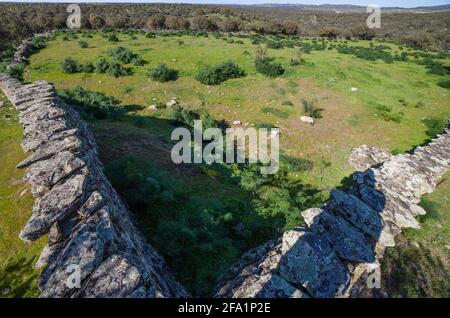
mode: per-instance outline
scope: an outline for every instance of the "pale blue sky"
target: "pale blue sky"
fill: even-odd
[[[133,0],[129,1],[125,0],[94,0],[86,1],[80,0],[76,1],[64,0],[30,0],[26,1],[4,0],[0,0],[0,2],[8,2],[12,1],[19,2],[69,2],[77,3],[88,2],[133,2],[150,3],[154,2],[161,3],[187,3],[218,4],[252,4],[275,3],[289,3],[312,4],[352,4],[365,6],[371,4],[376,4],[383,7],[407,7],[428,6],[450,4],[450,0],[303,0],[236,0],[163,0],[158,0],[154,1],[150,0]]]

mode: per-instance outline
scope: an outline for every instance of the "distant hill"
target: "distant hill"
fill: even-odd
[[[265,4],[251,5],[255,7],[278,8],[286,8],[298,10],[317,11],[325,11],[348,12],[366,12],[366,6],[350,5],[333,5],[329,4],[317,5],[293,4],[282,4],[269,3]],[[394,12],[402,11],[407,12],[429,12],[446,11],[450,11],[450,5],[440,5],[436,6],[425,6],[413,8],[389,7],[383,7],[382,9],[387,11]]]

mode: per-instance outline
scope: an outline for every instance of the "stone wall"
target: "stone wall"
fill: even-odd
[[[43,268],[38,284],[42,297],[185,297],[189,295],[182,286],[176,282],[158,252],[146,242],[134,225],[128,210],[103,173],[103,168],[98,158],[97,146],[86,124],[75,111],[56,96],[53,86],[44,81],[39,81],[33,84],[24,85],[7,75],[0,75],[0,88],[19,111],[19,118],[24,130],[23,150],[31,153],[28,158],[18,164],[18,168],[26,168],[24,180],[31,186],[35,202],[31,217],[19,235],[24,241],[31,241],[48,234],[48,241],[36,265]],[[81,288],[71,288],[77,282],[77,273],[80,273]]]
[[[395,238],[403,228],[421,228],[415,217],[427,213],[418,204],[422,195],[430,193],[435,189],[437,181],[449,170],[450,156],[450,130],[448,126],[446,131],[424,147],[419,147],[411,154],[391,156],[386,150],[364,146],[353,150],[349,160],[358,171],[353,175],[354,185],[345,192],[337,190],[331,191],[331,199],[323,207],[311,209],[301,212],[308,228],[297,228],[284,234],[280,239],[268,242],[247,253],[224,275],[216,293],[216,297],[358,297],[367,293],[367,282],[377,288],[377,272],[385,248],[395,246]]]

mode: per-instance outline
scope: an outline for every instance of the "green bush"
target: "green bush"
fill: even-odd
[[[171,124],[183,124],[189,126],[193,126],[194,119],[195,120],[200,119],[200,117],[196,112],[186,109],[179,105],[175,105],[177,106],[172,107],[169,117],[169,120]]]
[[[110,53],[113,58],[114,59],[122,63],[127,64],[141,65],[145,64],[145,62],[139,54],[133,53],[130,49],[120,46],[114,48],[110,50]]]
[[[69,57],[67,58],[65,58],[61,64],[61,68],[64,74],[65,73],[70,73],[68,74],[76,73],[80,72],[81,66],[73,59]]]
[[[99,60],[97,60],[95,68],[95,72],[98,73],[106,73],[109,67],[109,63],[104,57],[100,57]]]
[[[268,41],[267,44],[267,48],[274,49],[282,49],[284,46],[282,42],[272,41]]]
[[[160,64],[159,66],[151,70],[149,73],[150,78],[153,80],[161,82],[174,81],[178,78],[178,71],[174,69],[171,69],[164,64]]]
[[[442,87],[443,88],[450,89],[450,80],[443,80],[439,82],[438,81],[438,86]]]
[[[119,40],[116,34],[112,33],[110,35],[109,33],[107,37],[109,42],[119,42]]]
[[[35,36],[37,37],[33,37],[29,43],[28,48],[28,54],[33,54],[46,47],[47,45],[47,37],[43,36]]]
[[[245,76],[245,72],[238,65],[231,61],[227,61],[221,64],[213,66],[209,65],[205,65],[201,67],[196,77],[198,81],[206,85],[217,85],[229,79]]]
[[[448,72],[446,68],[440,63],[433,63],[429,68],[428,73],[431,74],[440,75],[442,76],[447,75]]]
[[[7,74],[8,74],[13,77],[20,80],[23,80],[23,74],[25,69],[25,65],[23,64],[16,64],[12,65],[6,70]]]
[[[444,130],[448,122],[446,118],[430,117],[426,117],[428,118],[423,119],[422,122],[427,128],[426,134],[431,137],[435,138],[437,134],[441,134]]]
[[[88,43],[85,41],[81,40],[80,42],[79,40],[79,44],[80,48],[88,48]]]
[[[112,97],[103,94],[98,92],[88,91],[80,87],[69,89],[65,89],[58,92],[58,95],[67,103],[75,107],[77,111],[79,111],[83,117],[88,118],[103,119],[108,118],[115,119],[119,117],[123,114],[123,110],[118,107],[119,102]]]
[[[255,61],[255,66],[257,71],[262,74],[271,77],[276,77],[281,75],[284,74],[285,70],[282,66],[282,65],[278,63],[272,62],[266,59],[259,59]]]
[[[89,73],[93,73],[95,69],[94,65],[90,62],[88,62],[86,63],[81,65],[80,71],[82,72]]]
[[[101,57],[96,63],[95,68],[95,72],[98,73],[106,73],[115,77],[117,77],[129,75],[132,73],[132,69],[123,67],[120,63],[116,62],[111,62],[107,61],[104,57]]]
[[[121,65],[120,63],[114,62],[110,62],[107,70],[106,73],[113,76],[117,78],[118,77],[129,75],[131,74],[131,69],[126,68]]]

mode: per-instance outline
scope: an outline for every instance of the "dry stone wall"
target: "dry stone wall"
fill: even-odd
[[[97,146],[87,126],[77,113],[56,96],[53,86],[43,80],[32,84],[25,85],[6,75],[0,75],[0,88],[19,112],[19,118],[24,130],[23,150],[32,154],[17,166],[26,169],[24,180],[31,185],[33,194],[36,199],[31,217],[19,235],[24,241],[31,241],[48,234],[48,241],[36,265],[44,268],[38,284],[43,297],[185,297],[189,295],[175,279],[156,250],[145,241],[133,223],[128,210],[104,174],[102,165],[98,159]],[[81,288],[73,288],[77,282],[78,273],[81,283]]]
[[[215,297],[358,297],[367,292],[367,287],[377,287],[377,271],[385,248],[395,246],[395,238],[403,228],[421,228],[415,217],[427,213],[418,204],[422,195],[430,193],[435,189],[437,181],[449,170],[450,156],[450,130],[448,126],[446,131],[424,147],[417,147],[413,153],[393,156],[385,150],[364,146],[354,149],[349,159],[358,171],[353,175],[354,185],[347,191],[334,190],[328,203],[322,207],[307,210],[301,213],[308,227],[290,230],[277,240],[268,242],[247,253],[227,271],[217,289]]]

